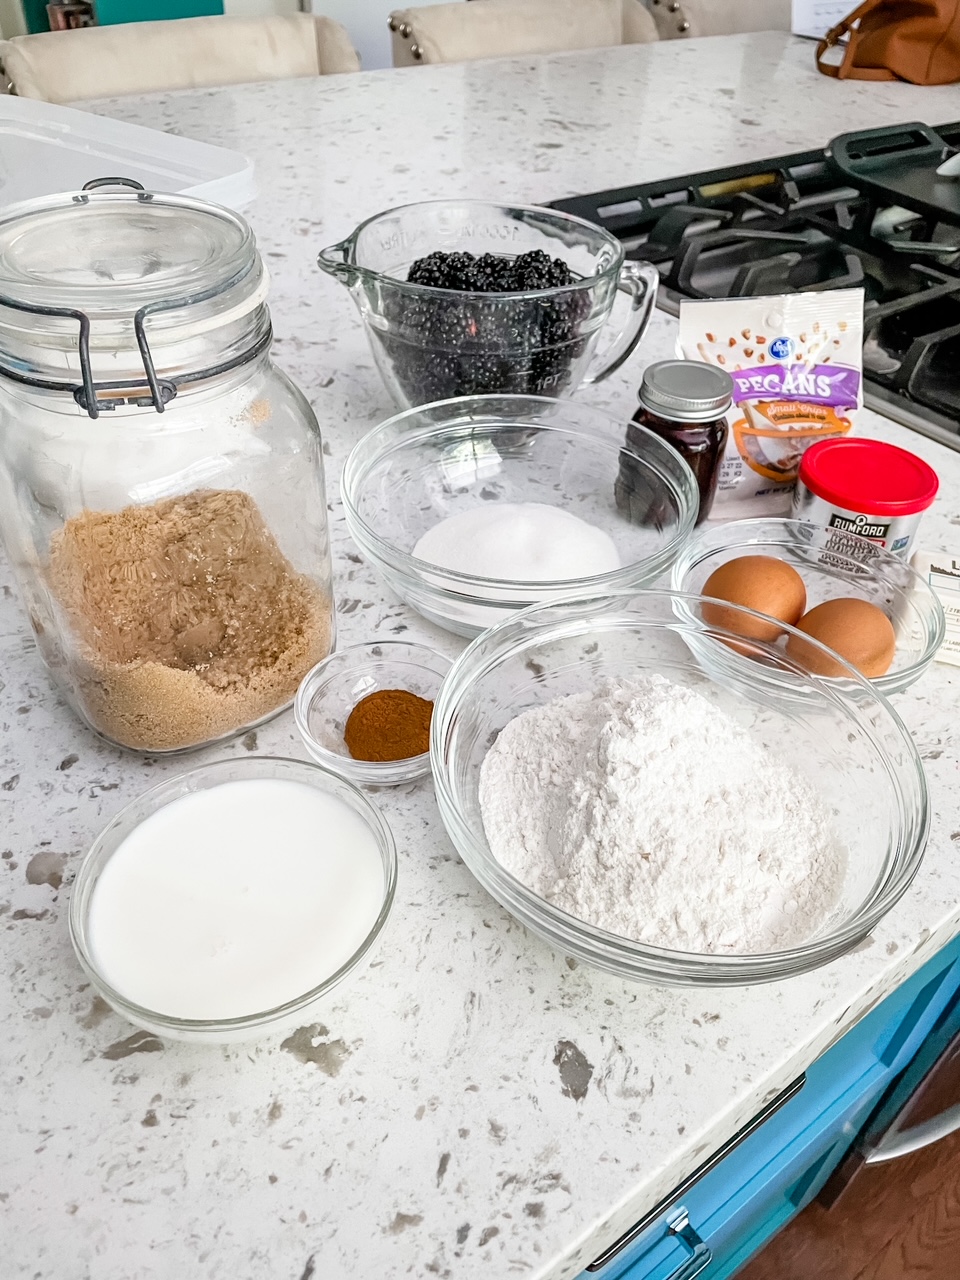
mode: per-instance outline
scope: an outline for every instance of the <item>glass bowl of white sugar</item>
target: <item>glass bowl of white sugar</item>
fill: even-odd
[[[786,979],[836,959],[862,940],[903,895],[920,866],[930,818],[924,771],[911,736],[885,697],[854,671],[841,683],[810,675],[780,649],[704,622],[699,597],[646,589],[529,608],[476,639],[455,663],[436,701],[430,753],[440,813],[456,849],[482,886],[519,921],[561,953],[625,978],[680,985],[741,985]],[[711,661],[711,650],[755,656],[748,680],[738,663]]]
[[[633,424],[628,442],[626,423],[598,409],[569,400],[533,396],[483,395],[437,402],[396,415],[368,433],[352,450],[342,473],[341,490],[348,528],[359,549],[387,584],[426,619],[469,638],[532,604],[576,594],[590,595],[651,584],[673,564],[695,523],[699,501],[696,480],[683,458],[654,434]]]
[[[211,1044],[244,1041],[305,1024],[320,1003],[371,959],[388,919],[396,890],[397,858],[390,830],[377,809],[356,786],[315,764],[284,758],[244,757],[204,765],[160,783],[119,812],[97,838],[82,863],[72,890],[69,914],[71,939],[83,969],[107,1004],[136,1025],[165,1038]]]

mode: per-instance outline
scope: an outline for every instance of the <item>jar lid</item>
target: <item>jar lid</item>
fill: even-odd
[[[128,317],[144,305],[228,287],[238,276],[250,271],[254,257],[254,238],[246,222],[228,210],[186,197],[124,189],[111,189],[59,195],[8,206],[0,216],[0,295],[37,306],[81,309],[93,320],[119,312]]]
[[[700,421],[722,416],[731,405],[735,383],[728,372],[714,366],[690,360],[668,360],[652,364],[645,370],[639,394],[640,403],[652,412],[678,420]]]
[[[821,441],[807,449],[801,461],[798,479],[816,496],[841,508],[866,515],[901,516],[915,514],[926,510],[935,499],[939,485],[937,473],[922,459],[899,447],[877,440],[856,438]]]
[[[250,228],[242,218],[228,210],[188,196],[147,192],[127,179],[105,179],[78,193],[67,193],[12,205],[0,211],[0,375],[41,390],[72,393],[77,405],[92,416],[115,403],[142,404],[144,395],[159,411],[182,383],[196,382],[237,365],[270,342],[269,316],[264,305],[268,281]]]

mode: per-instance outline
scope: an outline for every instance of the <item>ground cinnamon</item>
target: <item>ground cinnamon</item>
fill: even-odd
[[[376,691],[362,699],[351,711],[344,728],[344,739],[352,757],[359,760],[375,762],[390,762],[410,758],[427,752],[429,748],[429,731],[434,703],[404,690],[389,689]]]

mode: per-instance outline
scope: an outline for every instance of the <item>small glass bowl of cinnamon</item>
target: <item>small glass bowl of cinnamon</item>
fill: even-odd
[[[430,773],[429,728],[433,704],[452,661],[423,644],[384,640],[342,648],[312,668],[304,678],[295,699],[294,710],[297,728],[312,759],[361,786],[391,786],[414,781]]]

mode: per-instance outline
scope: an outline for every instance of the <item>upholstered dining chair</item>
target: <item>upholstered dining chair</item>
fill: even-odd
[[[485,0],[481,3],[453,3],[397,10],[388,17],[393,39],[393,66],[406,66],[454,62],[537,53],[548,53],[654,41],[658,39],[655,22],[641,0]]]
[[[303,13],[255,18],[218,16],[143,22],[43,33],[0,41],[0,61],[9,92],[54,103],[182,88],[194,88],[359,71],[359,59],[344,28],[330,19]]]
[[[791,0],[646,0],[661,39],[686,38],[721,35],[768,30],[791,30]]]

